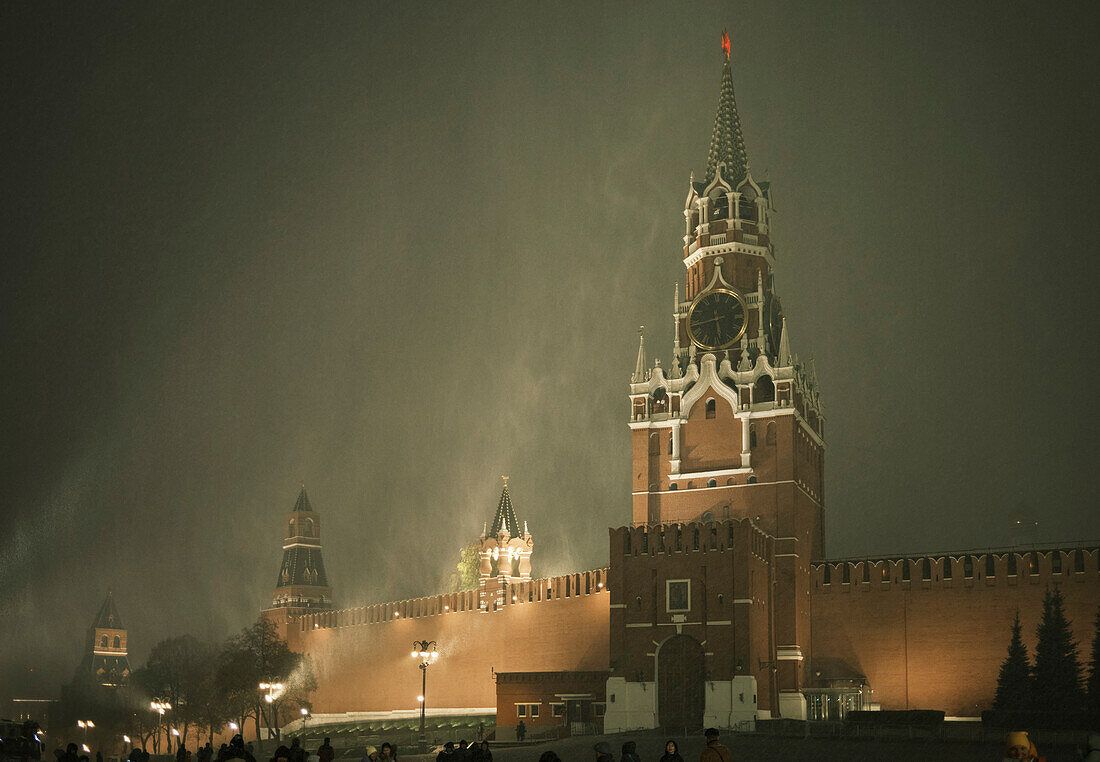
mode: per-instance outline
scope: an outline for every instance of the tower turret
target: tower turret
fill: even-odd
[[[531,576],[531,557],[533,550],[533,540],[525,521],[520,525],[513,507],[508,488],[509,477],[503,476],[504,486],[488,532],[482,535],[479,542],[479,603],[481,612],[490,611],[503,604],[508,587],[512,582],[529,580]]]
[[[303,484],[294,506],[286,518],[286,536],[283,546],[283,557],[273,597],[272,608],[299,609],[319,609],[332,608],[332,594],[324,567],[322,556],[320,515],[313,509]]]
[[[127,631],[116,608],[112,592],[108,593],[87,633],[85,654],[78,671],[80,681],[88,684],[110,687],[119,687],[128,683],[130,672],[127,648]]]

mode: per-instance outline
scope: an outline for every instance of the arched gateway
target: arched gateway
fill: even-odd
[[[695,730],[702,727],[705,704],[705,659],[703,646],[692,637],[682,634],[671,637],[660,645],[657,656],[658,721],[661,727]]]

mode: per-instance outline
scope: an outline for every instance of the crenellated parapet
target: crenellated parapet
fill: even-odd
[[[544,603],[600,594],[608,592],[608,568],[598,569],[546,578],[515,581],[506,587],[501,600],[484,609],[479,606],[479,592],[472,590],[373,604],[350,608],[306,613],[296,618],[292,626],[303,632],[315,630],[389,623],[399,621],[482,611],[488,613],[505,610],[513,606]]]
[[[1100,549],[1096,546],[1071,546],[1037,549],[1011,548],[896,557],[828,560],[811,563],[812,592],[815,596],[863,592],[1006,587],[1022,585],[1071,584],[1075,582],[1093,581],[1100,577]]]

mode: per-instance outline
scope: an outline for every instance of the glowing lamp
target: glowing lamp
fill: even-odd
[[[86,722],[88,728],[94,728],[95,726],[94,722],[90,720]]]
[[[414,652],[411,652],[411,657],[415,658],[416,657],[420,654],[416,651],[412,651]]]
[[[81,747],[84,752],[89,753],[90,753],[90,749],[89,748],[86,744],[82,744]]]
[[[417,697],[417,701],[421,704],[424,700],[424,696],[422,695],[418,695]]]
[[[174,728],[171,728],[171,734],[178,737],[180,734],[178,730]]]
[[[300,709],[300,713],[304,716],[308,715],[309,713],[307,709],[303,707],[303,708]]]
[[[239,726],[234,722],[230,722],[229,724],[229,728],[233,731],[235,732],[239,730]]]
[[[86,724],[83,720],[78,720],[77,725],[81,728],[86,728]]]
[[[123,739],[126,744],[131,744],[131,740],[129,736],[127,735],[122,735]]]

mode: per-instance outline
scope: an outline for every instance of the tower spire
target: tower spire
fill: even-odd
[[[673,358],[669,377],[675,379],[680,377],[680,358],[679,323],[679,282],[677,281],[675,285],[674,302],[674,329],[673,333],[674,337]]]
[[[719,163],[725,164],[724,178],[735,185],[746,176],[748,169],[748,160],[739,117],[736,105],[730,63],[730,41],[727,33],[723,30],[722,45],[724,56],[719,103],[714,125],[707,161],[707,170],[704,183],[709,184],[715,176]]]
[[[791,365],[791,354],[789,344],[789,336],[786,324],[785,316],[782,321],[781,332],[781,337],[779,343],[777,363],[781,367],[785,367]]]
[[[644,324],[638,328],[639,340],[639,346],[635,370],[632,379],[632,383],[642,383],[645,379],[647,370],[644,346]]]

